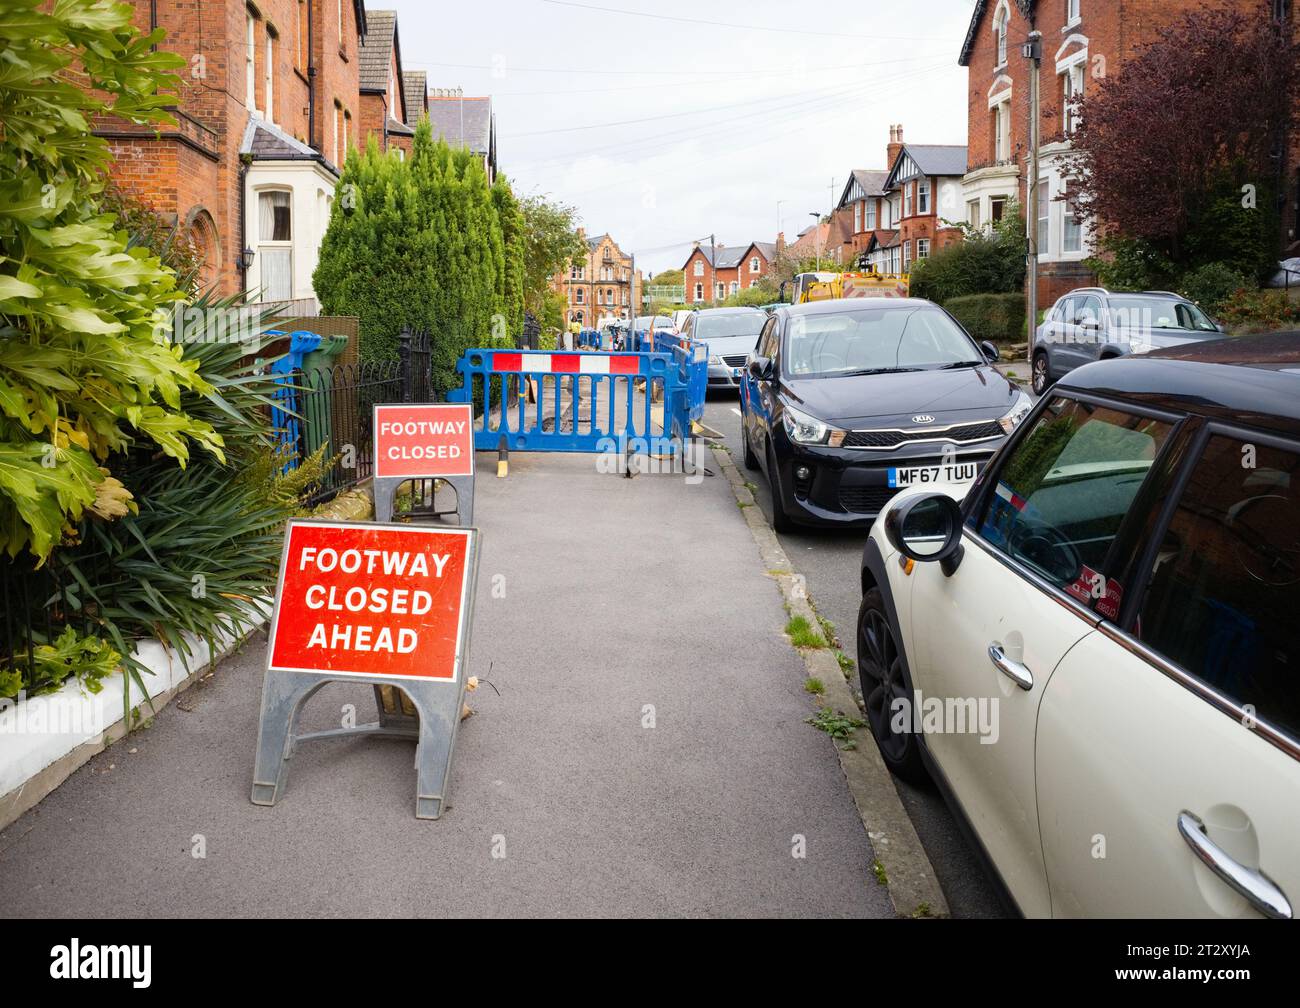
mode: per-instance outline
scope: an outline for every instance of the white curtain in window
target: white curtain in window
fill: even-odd
[[[292,298],[291,250],[287,248],[262,246],[258,253],[261,264],[262,294],[263,300],[287,300]]]
[[[292,234],[291,228],[290,193],[282,191],[271,191],[259,193],[259,241],[290,241]]]

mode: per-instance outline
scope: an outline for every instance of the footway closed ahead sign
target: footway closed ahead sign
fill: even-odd
[[[440,817],[463,698],[477,566],[478,532],[475,528],[292,520],[287,528],[267,654],[252,791],[253,803],[273,806],[284,790],[290,757],[300,741],[363,734],[392,735],[418,738],[416,816],[431,819]],[[416,726],[397,728],[378,722],[300,734],[297,730],[299,708],[330,680],[358,680],[402,689],[417,710]]]
[[[288,530],[270,647],[270,668],[280,670],[330,672],[341,675],[381,675],[455,681],[464,625],[469,579],[470,530],[405,526],[296,523]]]

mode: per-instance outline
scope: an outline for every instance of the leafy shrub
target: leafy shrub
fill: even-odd
[[[144,37],[134,29],[130,5],[64,0],[54,5],[20,4],[21,13],[6,12],[3,29],[7,70],[0,81],[0,257],[0,546],[11,558],[26,550],[43,561],[84,515],[102,503],[105,516],[126,510],[119,485],[108,484],[107,463],[141,442],[184,467],[197,443],[207,458],[222,458],[222,440],[210,426],[183,413],[181,393],[209,391],[193,365],[159,332],[169,306],[183,297],[174,277],[145,246],[129,245],[127,235],[97,204],[110,154],[106,140],[88,133],[87,122],[108,114],[139,124],[175,125],[164,109],[180,79],[170,72],[185,65],[182,57],[150,48],[164,37],[160,30]]]
[[[1217,318],[1229,329],[1235,331],[1263,331],[1283,329],[1300,325],[1300,304],[1290,299],[1285,290],[1239,290],[1221,305]]]
[[[963,227],[965,240],[938,250],[926,259],[915,262],[911,267],[910,294],[943,304],[952,299],[977,294],[1016,292],[1023,289],[1026,270],[1025,260],[1026,248],[1023,220],[1013,208],[992,230]]]
[[[1026,311],[1026,302],[1023,293],[1012,292],[996,294],[979,294],[953,298],[944,303],[943,307],[953,315],[977,341],[988,340],[998,343],[1020,342],[1023,336]]]
[[[1179,286],[1179,291],[1190,300],[1195,302],[1212,315],[1217,315],[1224,304],[1228,302],[1237,291],[1253,289],[1256,285],[1240,271],[1222,262],[1204,265],[1185,274]]]
[[[1086,259],[1084,265],[1096,273],[1101,286],[1117,291],[1165,290],[1176,287],[1180,268],[1156,245],[1146,240],[1107,236],[1099,242],[1099,255]]]

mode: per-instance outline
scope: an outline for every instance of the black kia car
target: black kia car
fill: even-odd
[[[742,435],[746,467],[764,469],[771,488],[774,529],[784,532],[796,524],[831,526],[868,525],[896,492],[911,485],[967,485],[1031,408],[1031,400],[992,366],[999,353],[992,343],[977,344],[949,314],[931,302],[919,299],[851,298],[779,307],[764,325],[746,367],[741,387]]]

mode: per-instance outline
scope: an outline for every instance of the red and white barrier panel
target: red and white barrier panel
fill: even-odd
[[[493,372],[512,372],[570,374],[610,374],[635,375],[641,373],[641,356],[633,354],[500,352],[493,352],[491,367]]]

